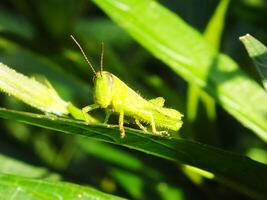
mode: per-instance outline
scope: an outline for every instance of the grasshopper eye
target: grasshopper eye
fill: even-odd
[[[108,73],[106,75],[108,82],[108,84],[111,88],[113,85],[113,81],[114,83],[113,79],[112,74]]]

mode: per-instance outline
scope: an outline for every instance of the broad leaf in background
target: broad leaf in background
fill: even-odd
[[[266,91],[267,91],[267,50],[266,46],[259,41],[251,35],[247,34],[247,35],[240,37],[241,42],[243,43],[249,55],[253,60],[256,67],[262,79],[262,81]]]
[[[0,117],[6,119],[15,120],[41,127],[76,135],[82,135],[107,142],[121,145],[129,148],[134,149],[153,155],[169,160],[193,166],[206,171],[213,173],[217,180],[245,194],[258,199],[264,199],[267,195],[267,186],[266,182],[267,178],[267,166],[252,160],[246,157],[238,155],[218,149],[199,143],[181,139],[171,139],[164,137],[158,137],[145,134],[142,131],[126,128],[126,138],[121,140],[117,126],[97,125],[87,125],[83,122],[69,119],[27,113],[8,110],[4,109],[0,109]],[[255,176],[255,172],[257,172],[257,176]]]
[[[28,39],[32,37],[33,37],[34,33],[33,27],[23,18],[19,18],[18,16],[14,16],[13,13],[10,12],[10,13],[3,9],[0,9],[0,32],[7,32],[11,35],[14,34],[26,39],[26,38]]]
[[[92,188],[82,186],[69,183],[59,182],[47,180],[28,178],[24,178],[17,176],[0,174],[0,200],[8,200],[13,199],[20,200],[33,199],[38,200],[59,199],[78,200],[76,199],[85,200],[99,199],[102,200],[118,200],[123,198],[118,197],[101,192],[96,190]]]
[[[197,85],[214,97],[224,108],[246,126],[251,129],[262,139],[267,143],[267,109],[266,105],[267,99],[267,95],[263,89],[254,81],[249,78],[245,73],[240,70],[238,66],[232,59],[225,55],[221,54],[217,54],[217,51],[207,43],[205,39],[195,30],[187,24],[178,16],[173,13],[162,6],[157,2],[153,0],[93,0],[98,6],[106,12],[109,16],[126,30],[134,38],[154,55],[160,59],[173,69],[173,71],[181,76],[189,82]]]

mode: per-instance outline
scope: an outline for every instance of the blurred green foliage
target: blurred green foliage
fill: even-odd
[[[127,33],[111,20],[94,4],[90,1],[84,0],[34,0],[2,0],[0,4],[0,61],[26,75],[47,78],[64,100],[70,101],[80,108],[93,102],[92,93],[92,73],[84,61],[80,53],[69,37],[73,33],[81,43],[94,66],[99,66],[100,42],[105,41],[105,51],[104,62],[105,70],[112,72],[147,99],[162,96],[166,99],[167,106],[177,109],[187,115],[189,110],[195,113],[193,118],[184,117],[184,125],[179,133],[181,137],[212,145],[222,149],[248,156],[260,162],[267,163],[266,143],[258,138],[251,130],[246,128],[217,104],[215,106],[212,97],[202,98],[207,94],[202,91],[190,97],[195,99],[189,101],[187,94],[191,85],[142,47]],[[10,163],[19,170],[8,170],[4,167],[0,167],[1,173],[6,173],[27,176],[27,166],[38,174],[32,177],[46,178],[52,175],[67,181],[83,185],[90,185],[102,191],[130,199],[251,199],[240,192],[205,177],[174,163],[133,150],[110,144],[102,143],[84,137],[61,134],[52,134],[50,130],[18,123],[11,120],[7,121],[1,120],[0,153],[6,156],[0,157],[0,165],[4,163]],[[261,83],[260,77],[242,45],[238,40],[239,36],[250,33],[264,44],[267,44],[267,3],[263,0],[241,0],[239,1],[230,1],[225,19],[221,15],[222,29],[219,38],[220,44],[215,44],[219,50],[233,58],[251,79]],[[206,34],[214,12],[220,1],[202,0],[176,1],[167,0],[159,2],[173,11],[201,33]],[[37,113],[38,111],[11,97],[0,93],[0,101],[1,107]],[[204,99],[193,105],[193,109],[187,105],[198,98]],[[103,118],[104,111],[93,113],[100,118]],[[110,123],[117,124],[117,119],[114,115]],[[16,181],[16,178],[3,177],[9,181]],[[213,109],[213,118],[209,114],[209,109]],[[40,169],[28,165],[43,166]],[[21,160],[28,164],[22,166]]]

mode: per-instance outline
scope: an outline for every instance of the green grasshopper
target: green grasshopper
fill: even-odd
[[[145,132],[148,133],[147,129],[143,125],[142,123],[147,123],[151,125],[152,133],[154,135],[168,135],[168,131],[157,131],[156,127],[165,128],[170,129],[176,131],[180,129],[182,125],[181,117],[182,119],[183,115],[176,110],[168,108],[163,108],[165,100],[161,97],[149,100],[146,100],[129,87],[122,81],[117,77],[111,73],[103,70],[103,63],[104,45],[102,42],[101,48],[100,71],[96,72],[92,65],[88,59],[82,48],[75,38],[71,34],[71,38],[72,38],[79,48],[88,64],[94,73],[94,79],[93,77],[94,87],[94,98],[95,104],[90,105],[83,108],[82,111],[86,122],[88,123],[89,121],[86,116],[86,113],[98,108],[105,108],[107,113],[104,124],[105,122],[106,124],[111,113],[119,113],[119,127],[121,139],[125,137],[124,122],[124,116],[132,117],[137,125]]]

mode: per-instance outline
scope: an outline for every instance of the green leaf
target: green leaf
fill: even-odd
[[[32,26],[23,18],[22,18],[18,15],[13,14],[15,13],[8,12],[4,9],[1,9],[0,7],[0,31],[1,33],[4,32],[11,34],[17,35],[23,38],[27,38],[28,39],[32,38],[34,34],[34,30]]]
[[[188,91],[187,117],[189,121],[195,121],[197,115],[198,109],[198,104],[201,97],[207,111],[208,119],[210,119],[210,122],[214,120],[216,116],[216,106],[214,101],[212,97],[211,97],[201,90],[197,86],[193,84],[189,84]],[[226,11],[227,11],[229,0],[221,0],[217,7],[206,28],[204,34],[204,36],[209,43],[217,50],[219,50],[220,45],[221,41],[221,36],[223,31]]]
[[[30,78],[20,73],[19,73],[5,65],[0,62],[0,91],[2,91],[17,98],[25,103],[42,111],[46,113],[51,113],[59,115],[67,114],[71,114],[73,116],[77,119],[84,119],[84,117],[81,110],[76,107],[70,102],[66,102],[61,98],[53,87],[48,80],[45,80],[45,84],[38,82],[34,78]],[[86,114],[89,121],[93,123],[99,122],[88,114]]]
[[[1,63],[0,64],[0,91],[6,92],[7,94],[12,95],[24,102],[38,109],[48,113],[54,113],[60,115],[64,114],[68,114],[67,107],[68,103],[61,99],[50,83],[47,80],[47,84],[45,85],[39,82],[32,78],[32,79],[28,78],[28,77],[21,74]]]
[[[49,172],[47,169],[39,167],[32,166],[28,164],[0,154],[0,173],[5,174],[9,174],[22,176],[34,178],[43,178],[57,180],[61,177],[57,174]]]
[[[256,67],[262,79],[263,84],[265,88],[266,91],[267,89],[267,50],[266,46],[259,41],[251,35],[247,34],[247,35],[240,37],[241,42],[243,43],[249,55],[253,60]]]
[[[106,200],[104,199],[110,200],[123,199],[118,197],[103,193],[94,189],[89,187],[85,187],[69,183],[63,182],[59,182],[39,179],[23,178],[18,176],[6,175],[0,174],[0,200],[8,200],[12,199],[21,200],[31,199],[38,200],[50,200],[59,199],[78,200],[76,199],[83,200],[88,200],[97,199]]]
[[[267,106],[265,106],[267,101],[267,95],[263,89],[254,81],[249,78],[238,66],[232,59],[225,55],[221,54],[217,54],[217,51],[207,43],[203,36],[187,24],[179,17],[159,4],[155,1],[151,0],[93,0],[97,5],[107,13],[110,17],[127,31],[135,39],[146,48],[155,56],[167,64],[173,71],[181,76],[190,83],[196,84],[217,100],[224,108],[245,126],[251,129],[262,139],[267,142]]]
[[[8,110],[4,109],[0,109],[0,117],[6,119],[15,120],[29,124],[62,132],[76,135],[78,134],[107,142],[120,145],[173,161],[193,166],[206,171],[213,173],[216,179],[245,194],[258,199],[263,199],[267,194],[267,166],[252,160],[244,156],[237,155],[233,153],[214,148],[207,145],[182,139],[177,139],[147,135],[140,131],[128,128],[126,128],[126,138],[121,140],[118,128],[117,126],[105,125],[87,125],[83,122],[59,117],[33,114]],[[257,176],[255,176],[255,172],[257,172]]]
[[[225,16],[228,7],[229,1],[230,0],[221,0],[218,6],[217,7],[215,12],[209,22],[207,26],[205,31],[204,36],[207,40],[214,48],[218,50],[220,46],[221,40],[221,36],[224,28]]]

